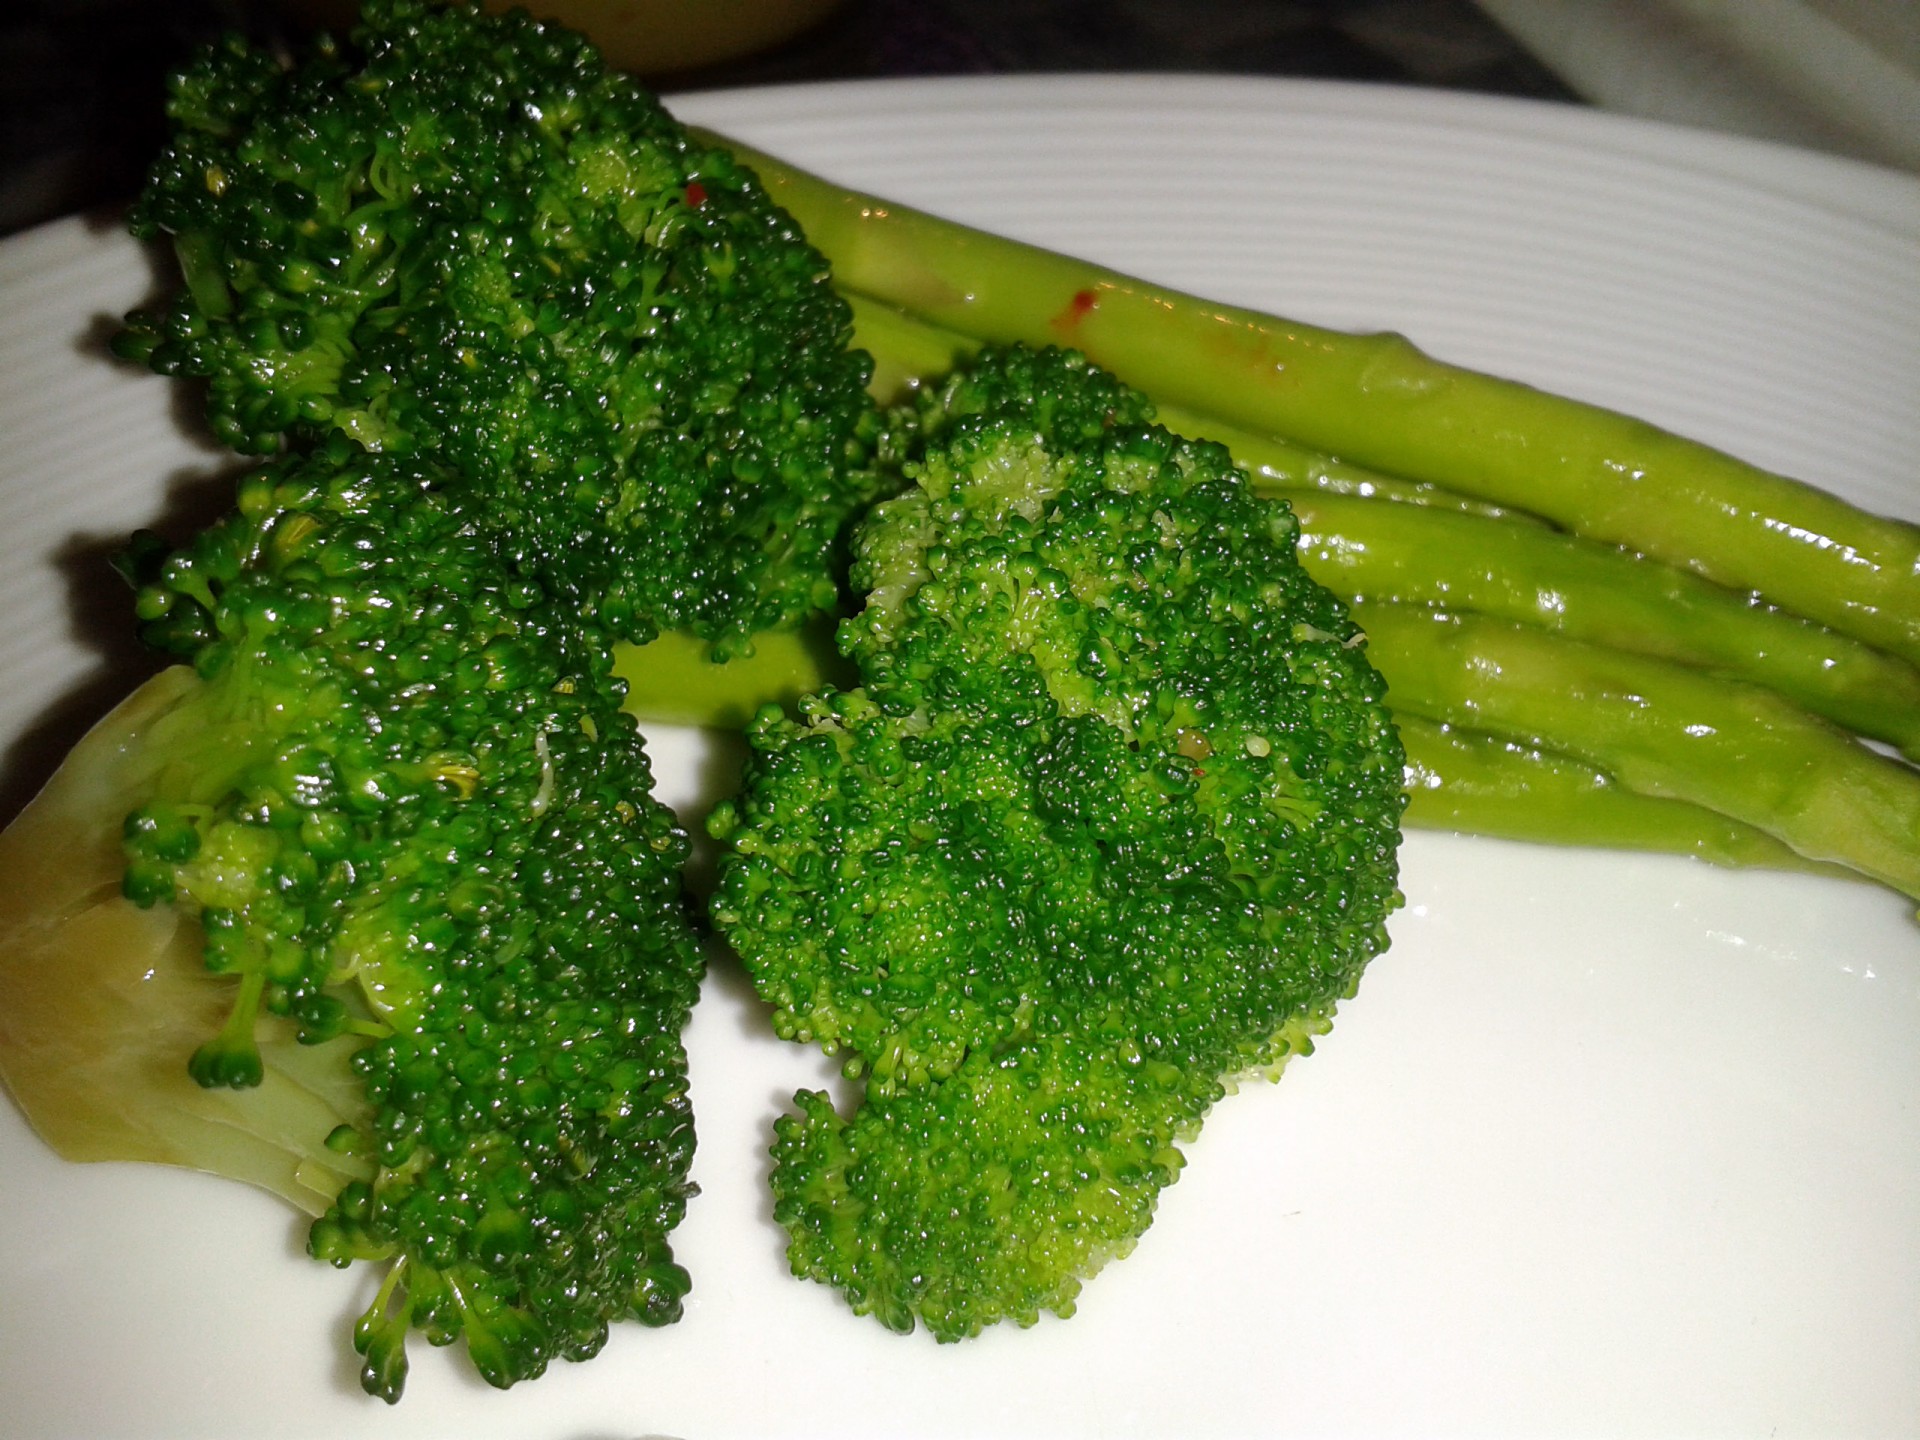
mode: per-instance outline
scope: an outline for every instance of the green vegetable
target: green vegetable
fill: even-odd
[[[521,564],[615,635],[636,641],[676,628],[719,642],[786,625],[835,601],[841,558],[835,546],[850,515],[873,494],[865,459],[878,419],[865,393],[867,359],[847,348],[848,309],[826,283],[826,263],[725,150],[695,142],[636,81],[610,69],[581,37],[523,14],[482,18],[470,5],[371,0],[350,48],[325,42],[295,65],[233,41],[176,79],[169,104],[174,134],[132,216],[137,235],[171,237],[186,284],[156,308],[133,315],[116,348],[166,374],[206,378],[209,426],[234,449],[264,454],[335,431],[384,454],[421,454],[488,483],[493,516]]]
[[[1866,513],[1819,489],[1774,475],[1631,418],[1438,362],[1395,334],[1352,335],[1218,305],[832,185],[778,160],[735,145],[831,261],[839,287],[976,341],[1072,344],[1162,404],[1233,427],[1281,437],[1348,462],[1539,515],[1589,538],[1621,544],[1768,600],[1920,664],[1920,527]]]
[[[1699,804],[1770,834],[1808,860],[1842,865],[1920,899],[1920,772],[1876,753],[1848,734],[1798,710],[1772,692],[1656,659],[1592,645],[1492,618],[1391,605],[1369,605],[1355,609],[1377,662],[1391,677],[1390,698],[1397,712],[1469,727],[1561,752],[1610,774],[1635,791]]]
[[[1350,600],[1417,604],[1470,611],[1530,624],[1576,639],[1655,656],[1772,689],[1811,712],[1920,758],[1920,671],[1898,659],[1791,613],[1766,607],[1679,569],[1530,523],[1325,494],[1286,492],[1303,528],[1303,560],[1318,579]]]
[[[308,1248],[333,1264],[371,1263],[384,1277],[354,1333],[368,1391],[398,1397],[410,1333],[464,1346],[485,1379],[504,1386],[597,1351],[614,1321],[671,1322],[689,1285],[668,1244],[687,1201],[693,1139],[680,1037],[703,966],[680,875],[690,846],[661,805],[612,660],[614,642],[690,631],[707,654],[744,657],[748,635],[836,602],[846,518],[873,494],[879,417],[820,257],[729,155],[691,143],[651,98],[567,32],[460,4],[373,0],[349,50],[328,43],[297,63],[228,43],[175,81],[175,135],[134,215],[138,233],[172,235],[184,286],[130,323],[119,348],[166,373],[205,378],[210,425],[236,447],[280,456],[240,482],[236,511],[176,552],[150,538],[129,556],[144,637],[192,667],[168,673],[76,754],[0,845],[11,905],[0,941],[0,1072],[55,1148],[80,1158],[161,1158],[261,1182],[315,1215]],[[49,877],[47,850],[77,862]]]
[[[770,1005],[778,1033],[839,1055],[865,1098],[844,1118],[822,1094],[804,1093],[776,1129],[774,1195],[795,1272],[840,1287],[856,1311],[952,1340],[997,1322],[1071,1311],[1083,1279],[1133,1245],[1181,1163],[1177,1147],[1235,1076],[1274,1068],[1324,1030],[1385,938],[1395,887],[1403,758],[1363,646],[1338,602],[1297,565],[1291,516],[1257,499],[1222,447],[1183,441],[1148,421],[1146,401],[1068,352],[992,351],[918,403],[908,420],[911,490],[875,509],[857,534],[854,579],[868,601],[840,634],[861,682],[757,717],[743,791],[709,825],[724,847],[711,911]]]
[[[1685,854],[1721,866],[1799,870],[1862,879],[1855,871],[1810,860],[1767,833],[1697,803],[1629,789],[1611,774],[1552,751],[1459,725],[1426,720],[1402,708],[1394,716],[1407,756],[1407,826],[1542,843]]]
[[[1551,845],[1637,850],[1686,855],[1723,867],[1803,870],[1836,877],[1865,878],[1846,867],[1810,860],[1767,833],[1699,804],[1632,790],[1613,775],[1555,751],[1493,735],[1481,729],[1396,712],[1395,719],[1406,752],[1407,826]],[[763,650],[751,660],[716,663],[701,645],[671,634],[646,647],[616,646],[614,670],[631,684],[624,706],[641,720],[738,731],[767,704],[792,710],[807,693],[829,686],[845,688],[858,683],[857,673],[833,651],[830,631],[816,625],[802,632],[758,637]]]
[[[371,0],[362,29],[296,63],[227,44],[175,83],[175,136],[134,216],[139,234],[172,237],[181,290],[128,322],[117,348],[166,374],[202,378],[214,433],[272,461],[241,482],[237,511],[178,552],[147,543],[131,559],[146,637],[183,660],[111,716],[0,841],[0,1073],[63,1154],[191,1164],[266,1185],[310,1213],[315,1256],[384,1271],[355,1337],[370,1392],[398,1397],[410,1333],[455,1342],[500,1386],[597,1351],[614,1320],[672,1321],[689,1281],[670,1256],[693,1144],[680,1035],[702,968],[680,881],[689,845],[656,803],[631,710],[739,726],[762,697],[746,791],[712,821],[725,847],[714,908],[787,1034],[839,1053],[863,1096],[847,1116],[811,1092],[776,1127],[774,1189],[793,1264],[891,1325],[951,1337],[1072,1307],[1083,1279],[1136,1242],[1194,1130],[1231,1081],[1308,1049],[1384,943],[1405,774],[1415,818],[1537,838],[1643,844],[1733,863],[1847,865],[1915,894],[1919,781],[1769,694],[1487,620],[1380,610],[1373,647],[1409,720],[1404,754],[1353,619],[1299,564],[1293,513],[1258,496],[1280,482],[1372,497],[1326,535],[1413,548],[1459,524],[1494,551],[1472,603],[1535,610],[1595,554],[1509,507],[1649,551],[1915,655],[1914,534],[1630,422],[1434,364],[1393,337],[1342,337],[1217,310],[898,209],[848,224],[850,197],[766,162],[844,269],[836,296],[822,256],[727,148],[694,139],[564,30],[427,0]],[[1728,667],[1766,623],[1766,671],[1813,627],[1691,600],[1709,587],[1660,575],[1626,619],[1615,592],[1581,632]],[[1907,667],[1824,637],[1791,665],[1805,700],[1907,745]],[[1155,426],[1147,397],[1067,352],[996,349],[928,388],[985,339],[1065,334],[1142,380],[1176,428],[1235,446],[1263,478],[1251,485],[1224,448]],[[843,669],[808,627],[840,601],[848,524],[891,486],[903,458],[910,488],[861,525]],[[1351,589],[1454,603],[1470,576],[1420,566]],[[885,429],[866,386],[915,400]],[[880,365],[845,345],[855,316]]]
[[[141,1003],[137,1065],[120,1056],[82,1092],[48,1097],[27,1082],[51,1057],[120,1040],[104,996],[81,994],[73,1022],[9,1033],[0,1066],[56,1148],[104,1110],[139,1116],[171,1102],[139,1088],[185,1029],[223,1001],[227,1017],[170,1057],[176,1073],[229,1096],[190,1113],[236,1115],[267,1151],[237,1166],[226,1136],[157,1123],[169,1159],[246,1174],[319,1211],[308,1241],[313,1255],[340,1265],[371,1261],[386,1277],[355,1334],[368,1390],[392,1401],[404,1383],[408,1331],[464,1342],[481,1375],[501,1387],[600,1349],[614,1320],[672,1321],[688,1284],[667,1243],[687,1201],[693,1138],[680,1033],[696,995],[703,962],[680,886],[688,842],[650,792],[650,768],[600,638],[501,559],[485,493],[456,475],[335,441],[247,476],[233,514],[151,568],[138,600],[149,634],[190,661],[138,697],[131,745],[83,751],[8,836],[14,865],[48,827],[125,838],[121,890],[137,907],[164,906],[145,948],[181,961],[201,952],[199,984],[174,975]],[[18,905],[2,956],[10,994],[69,982],[52,967],[100,939],[94,927],[140,927],[111,902],[118,856],[98,845],[59,887],[88,910],[79,924],[49,895]],[[285,1071],[289,1039],[317,1050]]]
[[[1261,492],[1293,502],[1304,519],[1305,564],[1337,593],[1490,614],[1699,668],[1691,684],[1717,673],[1766,687],[1759,699],[1786,731],[1773,755],[1797,764],[1795,737],[1822,732],[1800,706],[1869,735],[1912,747],[1915,737],[1916,673],[1908,663],[1806,619],[1627,551],[1558,533],[1535,515],[1500,510],[1423,480],[1373,474],[1209,414],[1173,409],[1178,430],[1217,437],[1253,470]],[[1448,720],[1446,733],[1408,726],[1410,804],[1406,822],[1560,844],[1601,844],[1696,854],[1730,863],[1832,868],[1735,818],[1674,798],[1667,781],[1629,762],[1616,774],[1605,746],[1593,750],[1552,669],[1506,668],[1484,655],[1470,675],[1435,670],[1414,636],[1407,664],[1428,687],[1421,712]],[[896,305],[855,297],[856,329],[893,385],[904,387],[980,342]],[[975,240],[1011,273],[1048,272],[1059,259],[958,230],[963,257]],[[1892,849],[1867,869],[1884,877],[1890,867],[1920,865],[1920,834],[1882,828],[1881,843]],[[1532,717],[1519,742],[1483,733],[1477,713],[1511,706]],[[1374,655],[1392,682],[1396,711],[1409,714],[1398,654],[1382,645]],[[1537,448],[1551,448],[1553,407],[1545,403]],[[1202,358],[1183,382],[1199,390],[1212,378]],[[859,237],[883,251],[897,237],[884,227]],[[1699,714],[1665,714],[1654,713],[1682,733]],[[1897,765],[1882,774],[1897,787],[1912,773]],[[1854,823],[1836,812],[1830,824],[1837,832]],[[1792,784],[1789,777],[1762,777],[1765,784]]]
[[[1859,879],[1855,871],[1810,860],[1760,830],[1697,804],[1636,792],[1611,775],[1570,757],[1456,724],[1440,724],[1402,713],[1394,716],[1407,754],[1405,826],[1556,845],[1638,850],[1688,855],[1721,866],[1804,870]],[[767,704],[791,710],[811,690],[857,685],[858,674],[832,650],[831,632],[817,625],[800,632],[758,637],[759,652],[751,660],[717,663],[701,644],[671,634],[645,647],[616,646],[614,671],[631,684],[624,707],[643,721],[739,731]]]

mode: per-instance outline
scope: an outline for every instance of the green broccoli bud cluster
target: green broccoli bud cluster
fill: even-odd
[[[205,931],[208,970],[237,980],[232,1018],[192,1060],[202,1085],[259,1084],[258,1021],[285,1016],[308,1043],[363,1036],[350,1061],[366,1110],[327,1141],[372,1168],[345,1186],[310,1231],[316,1258],[386,1265],[387,1282],[356,1333],[369,1390],[393,1400],[402,1386],[409,1329],[442,1344],[462,1336],[483,1376],[503,1386],[600,1349],[612,1321],[670,1322],[688,1285],[666,1238],[685,1210],[694,1140],[681,1035],[704,965],[680,884],[688,840],[651,794],[651,770],[603,640],[502,560],[481,488],[409,458],[370,455],[340,436],[249,475],[235,512],[151,569],[138,603],[149,624],[195,666],[203,682],[152,741],[166,752],[153,793],[128,821],[126,893],[142,905],[168,901]]]
[[[163,305],[131,317],[117,348],[163,373],[207,378],[209,426],[234,449],[261,454],[332,431],[383,453],[420,453],[488,482],[494,514],[523,569],[625,640],[683,628],[736,648],[752,631],[789,625],[837,599],[839,533],[874,483],[867,461],[879,420],[864,389],[871,362],[845,345],[851,312],[829,286],[826,265],[745,168],[722,149],[695,143],[643,87],[610,68],[582,37],[524,15],[480,17],[470,5],[372,0],[350,47],[327,42],[294,66],[238,42],[217,49],[176,81],[170,106],[175,132],[132,216],[136,234],[172,237],[185,285]]]
[[[338,1057],[357,1087],[329,1133],[293,1135],[293,1146],[330,1157],[301,1173],[337,1189],[309,1233],[315,1257],[385,1266],[384,1285],[354,1331],[367,1389],[392,1401],[405,1381],[407,1335],[462,1340],[483,1376],[502,1387],[599,1350],[613,1321],[671,1322],[689,1283],[667,1244],[689,1198],[693,1134],[681,1037],[704,963],[681,877],[690,845],[661,804],[612,659],[616,643],[686,632],[721,659],[838,602],[849,516],[876,494],[882,422],[824,262],[730,153],[693,140],[651,96],[572,32],[465,0],[370,0],[348,44],[326,39],[294,61],[233,41],[215,47],[174,82],[171,139],[131,217],[137,236],[171,238],[182,286],[129,321],[115,348],[165,374],[203,378],[209,428],[239,452],[277,457],[240,481],[235,511],[178,550],[143,536],[124,558],[144,636],[198,676],[162,707],[125,779],[124,896],[188,920],[232,1008],[187,1067],[200,1086],[276,1093],[286,1035]]]
[[[1184,1162],[1177,1140],[1196,1129],[1219,1088],[1195,1077],[1064,1035],[1030,1036],[1001,1050],[981,1047],[939,1085],[917,1085],[871,1095],[849,1119],[842,1119],[825,1093],[805,1090],[795,1097],[796,1111],[775,1121],[776,1218],[789,1230],[794,1273],[836,1285],[863,1312],[901,1333],[922,1322],[940,1340],[958,1340],[1002,1319],[1033,1325],[1044,1310],[1071,1316],[1080,1279],[1128,1253],[1151,1222],[1159,1190],[1174,1182]]]
[[[815,1094],[779,1124],[773,1185],[795,1272],[837,1285],[858,1311],[950,1339],[1072,1308],[1083,1278],[1134,1243],[1179,1167],[1177,1148],[1235,1076],[1275,1067],[1323,1028],[1385,941],[1396,888],[1403,754],[1358,633],[1338,601],[1299,568],[1288,509],[1256,498],[1221,446],[1181,440],[1147,421],[1146,403],[1069,351],[992,350],[903,418],[909,490],[875,509],[857,534],[854,578],[869,602],[840,632],[863,683],[757,717],[743,792],[709,824],[726,846],[712,909],[786,1036],[842,1056],[865,1097],[849,1119]]]

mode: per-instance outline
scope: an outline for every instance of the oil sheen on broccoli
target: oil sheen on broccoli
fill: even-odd
[[[667,1242],[687,1203],[693,1139],[681,1030],[696,996],[703,964],[681,889],[687,840],[651,793],[650,767],[601,641],[540,587],[501,564],[480,487],[407,458],[370,455],[340,437],[248,476],[234,514],[152,567],[139,596],[149,635],[189,660],[200,678],[146,743],[146,800],[127,820],[126,895],[141,905],[168,902],[204,931],[206,968],[233,981],[232,1018],[191,1057],[203,1086],[257,1086],[262,1020],[289,1022],[308,1045],[345,1038],[364,1104],[324,1140],[346,1181],[309,1235],[316,1258],[384,1266],[385,1284],[355,1332],[368,1390],[392,1400],[404,1381],[409,1329],[442,1343],[461,1337],[482,1375],[499,1386],[539,1374],[551,1358],[592,1356],[615,1320],[672,1321],[688,1283]]]
[[[840,1288],[856,1311],[951,1341],[1003,1320],[1071,1313],[1083,1279],[1133,1246],[1183,1162],[1179,1148],[1236,1077],[1272,1070],[1322,1032],[1387,938],[1383,922],[1396,905],[1403,753],[1356,627],[1294,560],[1295,524],[1286,506],[1255,499],[1222,446],[1182,440],[1152,423],[1146,401],[1069,351],[992,350],[901,418],[909,490],[873,510],[857,534],[854,579],[867,604],[840,632],[863,683],[757,716],[744,789],[709,822],[725,846],[712,908],[786,1037],[838,1054],[863,1093],[850,1115],[810,1091],[777,1123],[772,1184],[794,1271]]]
[[[819,255],[727,151],[694,142],[643,87],[607,67],[590,43],[561,27],[425,0],[371,0],[350,45],[325,42],[297,65],[234,40],[177,78],[169,102],[174,134],[132,216],[137,235],[171,237],[185,285],[163,305],[132,317],[116,348],[166,374],[205,378],[212,431],[238,451],[271,454],[285,442],[337,430],[378,452],[423,454],[488,483],[495,521],[522,567],[626,641],[678,628],[735,649],[750,631],[781,628],[835,601],[839,534],[871,482],[863,459],[878,419],[864,390],[870,362],[843,344],[851,321]]]
[[[174,552],[154,539],[132,560],[145,636],[185,663],[121,708],[100,744],[85,743],[0,849],[16,885],[2,920],[0,1063],[44,1134],[84,1158],[161,1158],[260,1181],[316,1213],[309,1249],[325,1261],[381,1266],[385,1282],[353,1335],[371,1393],[398,1397],[410,1333],[464,1345],[487,1380],[505,1386],[600,1349],[613,1321],[670,1322],[689,1284],[667,1242],[687,1203],[693,1139],[681,1038],[703,963],[681,876],[689,843],[661,805],[612,660],[618,642],[691,632],[720,658],[837,600],[848,517],[871,497],[880,420],[822,259],[729,155],[694,143],[650,96],[566,30],[460,3],[371,0],[350,40],[291,61],[234,42],[216,47],[174,82],[172,138],[133,214],[136,234],[172,237],[183,287],[130,322],[117,348],[165,374],[199,378],[211,429],[237,450],[276,457],[241,482],[235,512]],[[124,978],[62,1006],[67,975]],[[86,861],[43,876],[47,844]],[[181,972],[144,987],[162,958]]]

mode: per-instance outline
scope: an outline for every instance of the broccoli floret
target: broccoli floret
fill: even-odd
[[[944,1082],[873,1093],[849,1120],[842,1118],[822,1091],[796,1095],[797,1112],[778,1119],[773,1149],[779,1220],[789,1229],[795,1272],[832,1284],[891,1329],[906,1332],[919,1320],[940,1339],[958,1339],[1002,1318],[1031,1326],[1043,1310],[1071,1315],[1080,1279],[1127,1253],[1150,1222],[1159,1190],[1172,1183],[1184,1162],[1176,1140],[1196,1128],[1219,1091],[1209,1080],[1065,1032],[975,1049]]]
[[[371,0],[349,46],[326,40],[296,63],[231,42],[215,48],[174,83],[174,135],[132,217],[136,234],[172,236],[184,287],[128,323],[117,348],[167,374],[203,378],[210,428],[238,450],[279,457],[242,481],[237,511],[174,554],[153,540],[130,557],[145,637],[189,664],[129,706],[19,829],[76,844],[86,863],[11,912],[0,986],[48,1024],[0,1035],[0,1062],[49,1137],[70,1154],[166,1159],[260,1181],[317,1215],[309,1247],[320,1259],[385,1265],[385,1284],[355,1331],[369,1391],[398,1396],[410,1331],[465,1344],[485,1378],[503,1386],[599,1349],[613,1320],[672,1321],[688,1284],[667,1243],[688,1199],[692,1138],[681,1037],[703,966],[681,876],[689,843],[660,804],[613,659],[623,642],[690,636],[720,659],[837,601],[848,516],[873,496],[882,426],[822,259],[728,153],[694,142],[648,94],[570,32],[463,0]],[[93,938],[127,950],[77,970],[162,1011],[144,1026],[104,1000],[53,1016],[47,970]],[[80,1095],[49,1058],[108,1047],[132,1030],[140,1055]],[[144,992],[124,982],[132,954],[197,971]],[[87,829],[125,817],[124,856],[106,856]],[[151,925],[99,892],[112,871]],[[24,838],[0,862],[34,870]],[[204,1089],[185,1095],[162,1052]]]
[[[689,842],[651,792],[650,768],[601,637],[501,559],[482,489],[412,458],[370,455],[339,437],[246,477],[234,513],[152,568],[137,602],[150,634],[180,654],[199,676],[143,739],[141,801],[127,822],[125,893],[139,905],[167,902],[204,931],[206,969],[234,981],[232,1018],[192,1058],[201,1085],[247,1087],[261,1082],[260,1020],[275,1016],[310,1045],[333,1041],[363,1100],[330,1134],[308,1138],[341,1155],[344,1182],[310,1232],[311,1253],[341,1266],[363,1259],[386,1267],[385,1284],[355,1333],[370,1392],[397,1398],[411,1328],[440,1344],[461,1337],[484,1377],[501,1386],[539,1374],[551,1358],[592,1356],[614,1320],[673,1321],[688,1283],[667,1242],[687,1203],[693,1138],[681,1036],[704,966],[680,880]]]
[[[169,104],[175,131],[132,215],[137,235],[171,237],[186,284],[160,307],[132,316],[116,347],[163,373],[206,378],[211,429],[235,449],[262,454],[336,430],[381,453],[418,453],[488,482],[496,521],[527,571],[624,640],[682,628],[736,650],[752,631],[784,627],[836,600],[841,530],[874,485],[867,459],[879,420],[864,389],[871,361],[846,347],[851,313],[829,285],[826,263],[727,151],[694,142],[642,86],[611,69],[582,37],[518,13],[489,17],[471,3],[371,0],[350,46],[326,42],[294,66],[235,41],[215,49],[176,81]]]
[[[1221,446],[1181,440],[1148,421],[1146,403],[1070,351],[990,350],[906,416],[909,490],[876,508],[857,533],[854,579],[869,601],[840,631],[863,683],[756,717],[745,785],[709,822],[725,845],[712,909],[786,1036],[840,1054],[865,1095],[848,1119],[814,1093],[778,1125],[772,1184],[794,1271],[839,1286],[857,1311],[953,1340],[1000,1320],[1070,1312],[1082,1280],[1137,1239],[1179,1167],[1177,1146],[1236,1076],[1273,1069],[1320,1034],[1386,940],[1384,921],[1395,905],[1403,754],[1358,633],[1338,602],[1298,567],[1291,512],[1255,497]]]

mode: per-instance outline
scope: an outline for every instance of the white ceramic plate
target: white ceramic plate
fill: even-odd
[[[367,1284],[303,1259],[300,1225],[271,1199],[194,1174],[60,1163],[0,1104],[0,1431],[10,1435],[604,1437],[1353,1434],[1893,1434],[1920,1426],[1920,934],[1894,896],[1842,882],[1718,873],[1692,863],[1426,837],[1409,839],[1394,944],[1315,1057],[1221,1105],[1137,1253],[1089,1285],[1078,1317],[945,1348],[853,1318],[830,1291],[788,1280],[762,1188],[770,1121],[790,1092],[823,1074],[811,1053],[770,1040],[736,978],[716,973],[690,1035],[703,1191],[676,1242],[697,1283],[681,1325],[618,1333],[601,1358],[499,1395],[423,1344],[397,1412],[359,1394],[345,1334]],[[1410,92],[1254,82],[1107,79],[840,86],[685,98],[681,112],[859,184],[1184,286],[1329,324],[1399,327],[1439,354],[1619,405],[1891,510],[1920,516],[1920,184],[1887,173],[1570,110]],[[97,335],[149,286],[141,256],[116,234],[71,221],[0,245],[0,730],[12,803],[132,674],[104,549],[130,528],[184,508],[228,462],[180,436],[168,386],[101,360]],[[660,737],[668,799],[693,799],[697,739]]]

